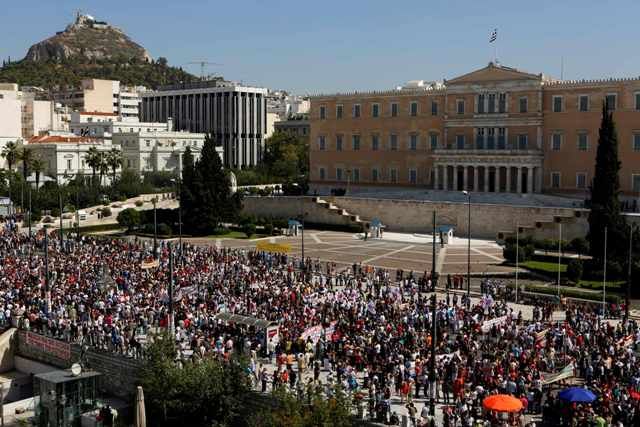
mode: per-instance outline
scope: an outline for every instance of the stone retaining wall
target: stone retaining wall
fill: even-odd
[[[102,373],[101,386],[106,393],[128,401],[134,395],[141,366],[137,361],[122,356],[100,352],[92,350],[88,350],[85,355],[85,364],[91,369]],[[74,363],[80,361],[81,349],[79,345],[70,344],[57,341],[62,345],[70,345],[70,357],[66,359],[27,343],[26,336],[26,331],[18,331],[18,344],[16,352],[20,356],[63,369],[67,369]]]
[[[329,201],[364,220],[380,219],[389,231],[413,233],[430,233],[431,227],[432,211],[436,211],[437,223],[441,225],[454,225],[456,236],[467,236],[468,205],[464,203],[348,197],[323,197],[323,200]],[[480,204],[471,204],[471,236],[479,238],[496,239],[499,232],[515,232],[517,224],[532,227],[531,232],[538,238],[557,238],[557,226],[553,225],[554,216],[563,216],[563,239],[569,240],[575,237],[584,237],[588,230],[588,209]],[[259,216],[270,216],[284,218],[299,216],[302,210],[308,213],[306,220],[313,223],[326,224],[342,224],[340,217],[315,204],[312,197],[245,197],[243,212]]]

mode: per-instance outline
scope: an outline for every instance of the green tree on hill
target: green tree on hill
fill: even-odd
[[[607,253],[610,260],[624,260],[626,253],[626,245],[618,244],[628,240],[628,232],[625,219],[621,214],[619,173],[621,165],[618,154],[618,145],[616,128],[611,111],[610,113],[603,104],[602,118],[598,143],[594,178],[591,187],[591,210],[589,216],[589,231],[588,236],[591,254],[596,260],[602,260],[604,255],[604,237],[605,227],[607,228],[608,238]]]

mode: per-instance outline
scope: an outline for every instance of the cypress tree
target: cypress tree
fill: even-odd
[[[192,197],[185,205],[185,225],[195,234],[208,234],[221,227],[222,222],[227,220],[231,221],[236,219],[240,207],[239,198],[231,194],[229,177],[224,169],[213,138],[207,134],[200,157],[193,168],[186,167],[186,161],[183,171],[183,178],[184,186],[190,194],[185,192],[186,198]]]
[[[597,260],[601,262],[603,258],[604,248],[604,231],[607,226],[608,233],[607,258],[613,261],[620,261],[624,260],[626,245],[620,243],[627,241],[626,221],[621,214],[619,173],[621,165],[618,154],[618,145],[616,128],[612,115],[603,103],[602,119],[599,136],[594,177],[591,188],[591,210],[589,216],[589,230],[588,239],[590,243],[591,255]]]

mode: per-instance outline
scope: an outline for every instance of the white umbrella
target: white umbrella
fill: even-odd
[[[146,427],[146,417],[145,410],[144,395],[142,387],[138,385],[137,389],[136,404],[136,412],[135,414],[136,418],[135,427]]]

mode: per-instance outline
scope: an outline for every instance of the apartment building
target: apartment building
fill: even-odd
[[[118,81],[95,79],[83,79],[78,87],[58,91],[53,93],[52,97],[54,101],[71,108],[76,111],[85,112],[114,113],[121,117],[123,121],[139,121],[139,109],[140,99],[138,92],[142,91],[147,89],[140,87],[127,87],[123,85]]]
[[[620,153],[622,190],[628,194],[640,194],[640,78],[573,81],[558,81],[540,74],[532,74],[491,62],[485,67],[440,83],[406,85],[389,91],[359,92],[311,97],[310,130],[310,177],[312,186],[342,186],[346,184],[370,186],[422,187],[432,190],[528,193],[539,192],[562,193],[586,193],[593,177],[599,129],[603,105],[612,112],[617,126]]]

